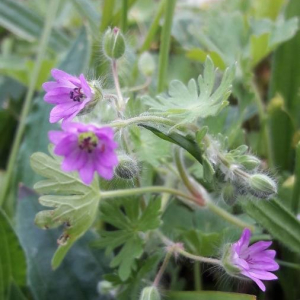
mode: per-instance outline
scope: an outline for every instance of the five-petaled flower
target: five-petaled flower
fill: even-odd
[[[54,123],[60,121],[61,119],[66,120],[72,120],[76,115],[82,111],[89,101],[90,102],[93,98],[94,94],[91,88],[87,82],[83,74],[78,77],[73,76],[61,70],[56,69],[52,69],[51,73],[53,77],[56,81],[47,82],[43,84],[43,88],[46,92],[44,99],[46,102],[57,105],[50,111],[50,123]]]
[[[262,291],[266,290],[265,286],[261,280],[274,280],[278,278],[269,271],[275,271],[279,269],[279,266],[275,260],[276,251],[274,250],[266,249],[273,243],[270,241],[261,241],[257,242],[250,246],[249,247],[249,243],[251,235],[251,231],[246,228],[243,232],[240,239],[236,242],[231,245],[230,250],[230,259],[232,264],[240,270],[239,274],[247,277],[254,281],[259,287]]]
[[[109,127],[104,127],[100,128],[93,125],[90,125],[78,123],[64,122],[62,126],[63,131],[49,131],[49,140],[55,145],[54,152],[57,155],[64,156],[64,159],[62,163],[62,171],[79,171],[80,177],[85,184],[89,184],[92,182],[95,172],[105,179],[109,180],[113,178],[113,172],[114,168],[118,163],[118,158],[114,151],[117,147],[117,143],[113,141],[114,134],[113,129]]]

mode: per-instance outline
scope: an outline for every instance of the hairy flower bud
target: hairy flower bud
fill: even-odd
[[[154,73],[155,69],[155,63],[153,58],[149,52],[144,52],[141,56],[138,63],[139,68],[142,73],[146,76],[150,76]]]
[[[248,170],[252,170],[259,166],[261,162],[260,161],[259,159],[254,156],[250,155],[245,155],[240,157],[238,162],[242,165]]]
[[[114,29],[109,28],[105,33],[103,39],[103,49],[104,53],[108,58],[113,59],[118,59],[123,56],[123,55],[125,51],[125,42],[124,37],[121,32],[119,28],[115,27]]]
[[[251,176],[250,175],[249,182],[250,186],[252,189],[253,194],[257,196],[268,197],[272,195],[277,192],[277,186],[275,182],[269,177],[265,175],[261,174],[255,174]]]
[[[115,289],[112,283],[108,281],[104,280],[102,281],[100,281],[97,286],[97,289],[100,295],[109,295],[113,293]]]
[[[140,297],[140,300],[160,300],[161,298],[159,292],[157,288],[153,286],[149,287],[146,287],[144,288]]]
[[[117,167],[115,169],[115,175],[123,179],[125,179],[129,180],[134,178],[138,176],[139,171],[138,167],[137,162],[127,155],[122,155],[118,157],[119,161],[119,163]]]

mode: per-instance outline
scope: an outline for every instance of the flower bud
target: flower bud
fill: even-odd
[[[109,28],[105,33],[103,39],[103,49],[104,53],[108,58],[113,59],[118,59],[123,56],[123,55],[125,51],[125,41],[123,36],[119,28],[115,27],[114,29]]]
[[[239,163],[244,166],[247,170],[252,170],[259,166],[261,162],[260,161],[259,159],[254,156],[250,155],[244,155],[239,158]]]
[[[138,62],[138,66],[140,70],[145,76],[149,76],[149,77],[154,73],[155,69],[155,63],[153,58],[149,52],[144,52],[140,57]]]
[[[268,197],[275,193],[277,193],[277,187],[276,183],[272,179],[265,175],[261,174],[255,174],[251,176],[250,175],[249,182],[250,186],[252,189],[253,194],[257,196]]]
[[[134,178],[138,176],[139,170],[138,166],[136,161],[131,158],[130,156],[126,155],[122,155],[118,157],[119,161],[119,163],[117,167],[115,169],[115,174],[120,178],[129,180]]]
[[[140,300],[160,300],[161,298],[157,288],[153,286],[149,287],[146,287],[144,288],[140,297]]]

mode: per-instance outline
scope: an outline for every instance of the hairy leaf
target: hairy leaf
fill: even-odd
[[[56,227],[60,225],[64,225],[64,232],[58,241],[59,247],[54,255],[52,262],[53,269],[58,267],[73,243],[87,231],[95,220],[98,205],[100,198],[98,181],[95,179],[90,186],[83,184],[76,172],[68,173],[61,171],[60,162],[56,159],[42,153],[34,153],[31,158],[31,166],[36,173],[49,179],[38,182],[34,187],[35,190],[46,195],[40,197],[39,200],[42,205],[55,208],[54,210],[45,210],[40,212],[36,215],[35,222],[41,228],[46,229]]]
[[[161,225],[160,216],[161,201],[157,200],[151,199],[144,211],[140,214],[138,209],[140,200],[137,198],[131,198],[120,201],[114,200],[102,201],[100,207],[102,220],[119,229],[115,231],[103,231],[101,234],[101,239],[94,243],[93,244],[102,248],[107,248],[108,252],[109,252],[118,247],[122,246],[121,249],[111,262],[111,267],[118,267],[118,274],[121,280],[124,281],[128,279],[131,274],[131,270],[135,268],[135,261],[142,255],[144,242],[141,237],[140,233],[155,229]]]
[[[155,100],[149,97],[144,97],[145,103],[149,105],[151,110],[162,112],[171,117],[175,117],[181,119],[176,126],[186,123],[192,122],[199,118],[204,118],[210,116],[216,115],[228,104],[227,100],[231,92],[231,84],[234,78],[236,68],[232,67],[225,71],[221,82],[217,88],[215,89],[216,76],[213,61],[208,57],[207,57],[204,70],[204,74],[198,77],[198,85],[194,79],[190,80],[186,87],[182,82],[176,80],[171,82],[169,88],[169,96],[164,94],[158,95]],[[199,87],[200,93],[198,90]]]

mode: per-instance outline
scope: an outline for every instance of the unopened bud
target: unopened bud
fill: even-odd
[[[253,194],[257,196],[268,197],[275,193],[277,193],[277,186],[275,182],[269,177],[265,175],[261,174],[255,174],[249,177],[249,183],[253,191]]]
[[[118,157],[119,161],[119,163],[117,167],[115,169],[115,174],[120,178],[129,180],[137,177],[139,172],[139,169],[136,161],[129,156],[127,155],[122,155]]]
[[[144,288],[140,297],[140,300],[160,300],[161,298],[159,292],[157,288],[153,286],[149,287],[146,287]]]
[[[125,51],[125,42],[124,37],[121,32],[119,28],[115,27],[114,29],[109,28],[105,33],[103,39],[103,49],[104,53],[108,58],[113,59],[118,59],[123,56],[123,55]]]
[[[149,52],[144,52],[140,57],[138,63],[139,68],[142,73],[146,76],[150,76],[149,77],[154,73],[155,69],[155,63],[153,58]]]
[[[259,159],[254,156],[250,155],[244,155],[239,158],[239,163],[244,166],[247,170],[252,170],[259,166],[261,162]]]

